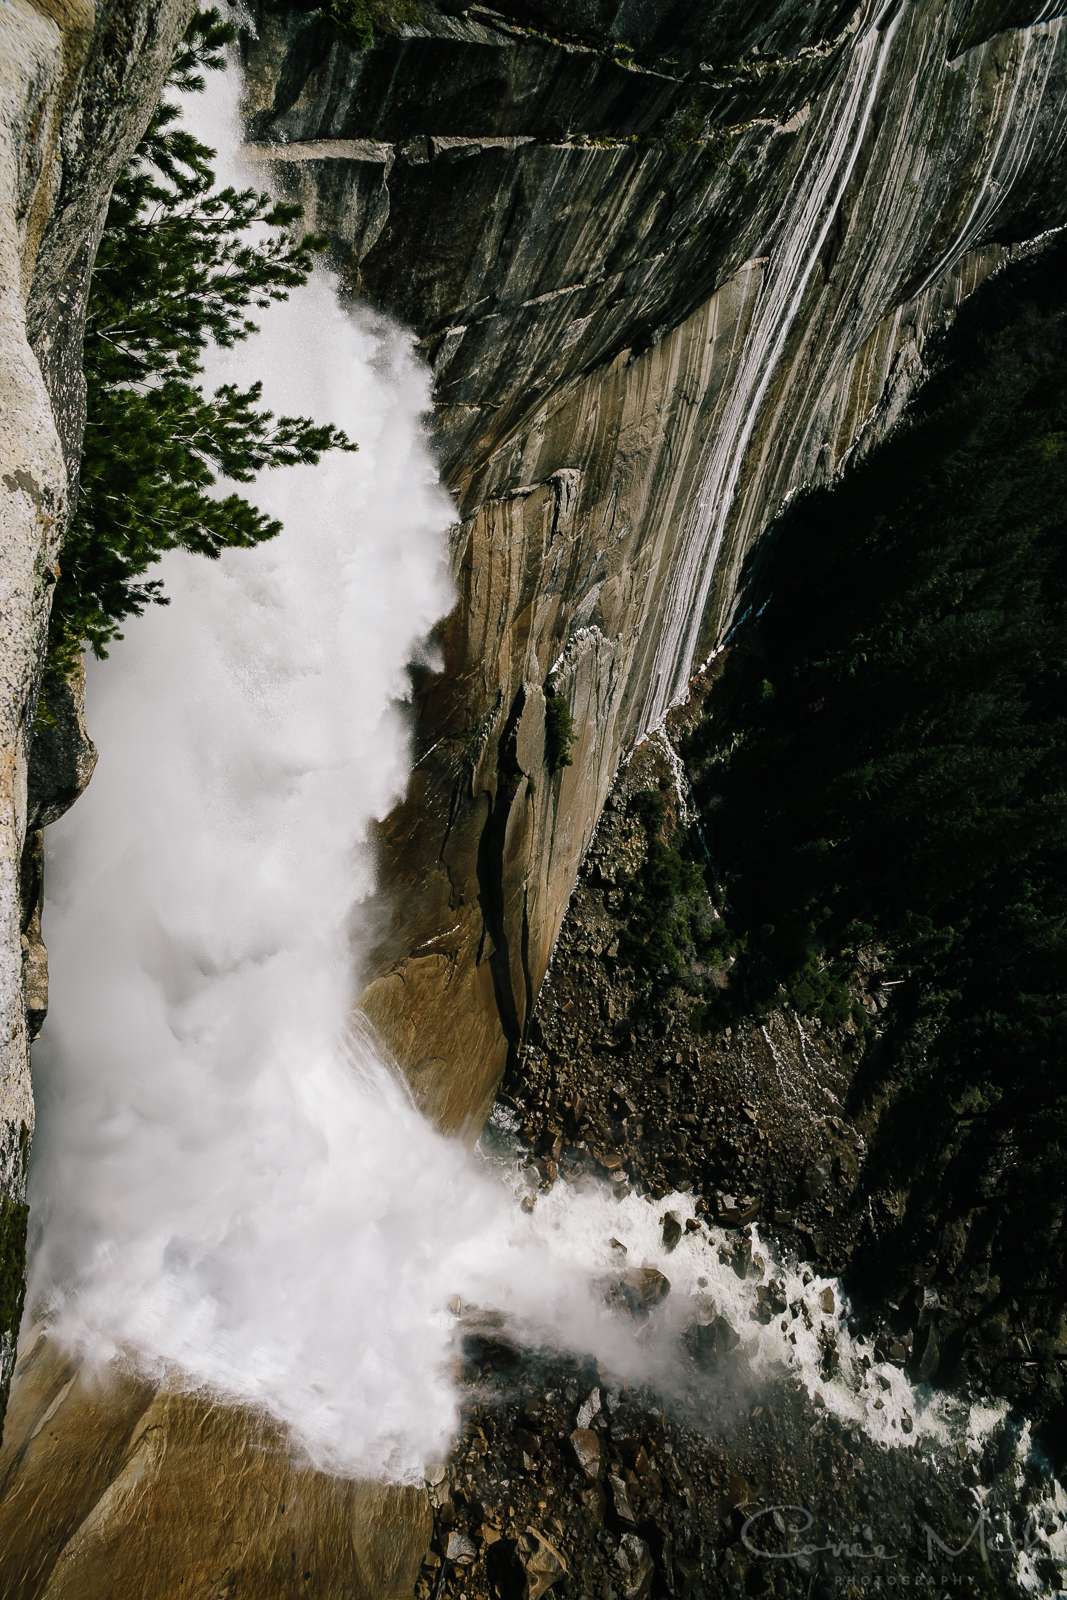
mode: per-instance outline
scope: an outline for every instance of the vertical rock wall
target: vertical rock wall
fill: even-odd
[[[784,497],[828,475],[897,416],[920,372],[926,337],[1017,244],[1067,218],[1067,28],[1058,5],[878,0],[843,6],[608,4],[526,0],[518,22],[477,4],[449,16],[425,7],[421,22],[353,57],[314,13],[264,11],[248,51],[248,148],[304,206],[348,286],[414,326],[435,374],[435,419],[443,472],[460,509],[453,550],[461,600],[441,631],[444,670],[416,683],[417,763],[410,795],[382,829],[389,906],[363,1002],[444,1126],[478,1128],[509,1050],[521,1040],[581,860],[618,762],[661,717],[735,616],[747,556]],[[553,770],[543,733],[546,696],[561,695],[576,728],[570,764]]]
[[[69,1359],[39,1334],[21,1355],[0,1465],[0,1590],[8,1600],[149,1600],[184,1600],[191,1595],[225,1595],[244,1600],[297,1600],[312,1596],[340,1600],[409,1600],[432,1529],[432,1515],[425,1491],[342,1480],[296,1459],[289,1441],[263,1417],[121,1374],[104,1376]]]
[[[81,334],[88,277],[112,184],[149,121],[176,44],[192,12],[192,0],[124,0],[94,8],[90,0],[7,0],[0,14],[0,1286],[0,1417],[7,1394],[21,1305],[25,1226],[25,1163],[34,1120],[28,1056],[29,1027],[43,1015],[45,974],[37,911],[41,822],[57,814],[55,797],[42,792],[28,811],[27,777],[52,585],[76,478],[84,419]],[[71,704],[66,743],[78,746],[80,709],[75,684],[63,690]],[[71,759],[87,781],[92,766],[83,739]]]

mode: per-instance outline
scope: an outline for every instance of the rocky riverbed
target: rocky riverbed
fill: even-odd
[[[691,804],[672,740],[682,742],[713,680],[707,672],[662,735],[644,741],[615,783],[562,929],[528,1043],[505,1081],[485,1148],[512,1151],[528,1211],[600,1185],[617,1209],[604,1295],[642,1340],[671,1312],[679,1334],[669,1377],[631,1388],[594,1362],[522,1347],[494,1313],[454,1304],[458,1367],[466,1395],[464,1431],[448,1461],[429,1471],[436,1532],[417,1593],[583,1597],[879,1594],[914,1585],[926,1594],[1054,1592],[1062,1582],[1066,1501],[1053,1476],[1057,1370],[1032,1358],[1019,1306],[998,1304],[998,1284],[972,1267],[952,1273],[952,1251],[906,1261],[895,1245],[908,1194],[884,1182],[877,1158],[880,1125],[895,1102],[894,1054],[905,1048],[875,950],[854,971],[852,1016],[833,1029],[784,1007],[723,1024],[682,987],[640,980],[621,954],[629,892],[646,863],[639,797],[651,790],[666,798],[664,836],[676,835]]]
[[[895,1445],[840,1413],[840,1396],[827,1381],[812,1394],[786,1367],[752,1370],[750,1327],[738,1335],[710,1300],[683,1340],[672,1388],[621,1385],[595,1363],[561,1359],[517,1346],[493,1315],[455,1306],[461,1376],[467,1395],[463,1431],[447,1462],[428,1468],[435,1532],[415,1593],[423,1600],[445,1593],[536,1599],[544,1593],[614,1600],[730,1594],[805,1596],[881,1594],[913,1586],[928,1594],[992,1595],[1057,1589],[1064,1509],[1021,1437],[999,1410],[952,1442],[923,1431],[906,1414]],[[806,1275],[816,1290],[788,1306],[755,1284],[750,1315],[820,1320],[835,1294]],[[640,1268],[621,1278],[634,1315],[641,1316]],[[894,1384],[875,1373],[869,1393],[892,1400]]]

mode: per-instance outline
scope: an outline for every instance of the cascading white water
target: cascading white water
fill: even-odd
[[[31,1281],[31,1304],[54,1300],[55,1332],[105,1356],[123,1349],[269,1407],[328,1455],[377,1471],[410,1440],[390,1416],[390,1395],[402,1395],[420,1423],[419,1449],[451,1426],[450,1394],[435,1372],[444,1336],[425,1321],[443,1303],[441,1240],[426,1231],[425,1216],[450,1203],[462,1238],[477,1191],[452,1191],[463,1158],[426,1130],[363,1036],[346,1027],[353,994],[352,915],[374,879],[366,828],[396,800],[407,778],[408,732],[395,700],[405,691],[405,665],[451,597],[445,562],[450,506],[439,486],[418,420],[428,401],[427,380],[402,332],[343,314],[326,277],[268,314],[268,333],[224,363],[227,378],[263,377],[274,408],[331,417],[361,441],[361,453],[268,477],[255,493],[287,526],[276,543],[211,563],[177,554],[163,565],[172,605],[131,624],[109,663],[89,668],[89,710],[102,753],[85,799],[50,834],[48,924],[55,1004],[34,1063],[40,1109],[31,1185],[38,1246]]]
[[[446,1446],[457,1408],[447,1364],[455,1324],[444,1308],[452,1295],[501,1307],[528,1337],[596,1352],[630,1376],[657,1363],[607,1311],[595,1286],[610,1257],[598,1196],[526,1215],[484,1160],[440,1136],[420,1117],[366,1024],[351,1018],[359,951],[359,907],[374,881],[367,827],[396,801],[406,782],[405,667],[452,598],[445,557],[452,506],[439,486],[421,421],[430,384],[406,334],[366,313],[343,312],[325,273],[264,316],[262,337],[212,362],[211,381],[264,379],[266,404],[335,421],[360,442],[360,453],[263,478],[254,495],[286,528],[276,542],[211,563],[177,553],[162,565],[171,604],[131,623],[107,664],[89,664],[89,714],[102,756],[87,795],[49,834],[47,927],[54,1004],[34,1061],[39,1113],[31,1176],[33,1251],[27,1313],[90,1360],[126,1362],[170,1382],[202,1387],[271,1412],[320,1462],[345,1471],[412,1480]],[[202,133],[234,150],[233,84],[220,84],[196,119]]]
[[[430,385],[405,333],[367,313],[342,311],[326,274],[265,315],[263,336],[216,363],[213,380],[264,378],[267,404],[337,422],[360,441],[360,453],[265,477],[254,494],[287,528],[277,542],[211,563],[177,554],[163,565],[172,605],[131,624],[109,663],[89,667],[90,718],[102,755],[88,794],[48,835],[48,933],[54,1005],[34,1060],[39,1116],[30,1175],[34,1247],[27,1312],[91,1361],[118,1360],[174,1384],[202,1388],[271,1413],[323,1466],[410,1482],[446,1447],[457,1417],[449,1298],[499,1307],[521,1337],[596,1355],[619,1379],[670,1379],[679,1326],[715,1307],[737,1325],[754,1372],[788,1369],[842,1415],[895,1443],[906,1411],[923,1439],[976,1438],[1000,1414],[919,1395],[891,1368],[885,1401],[875,1409],[838,1289],[829,1315],[818,1298],[830,1282],[785,1272],[788,1295],[811,1305],[810,1319],[763,1327],[749,1319],[757,1284],[784,1270],[770,1261],[744,1282],[720,1256],[721,1234],[694,1232],[665,1254],[660,1213],[693,1217],[693,1196],[677,1194],[658,1206],[593,1187],[580,1194],[560,1183],[527,1216],[517,1204],[518,1175],[439,1136],[419,1115],[369,1028],[351,1015],[360,940],[359,906],[374,881],[368,825],[392,805],[406,782],[405,666],[452,598],[445,557],[451,506],[439,486],[422,426]],[[661,1266],[675,1287],[642,1341],[604,1305],[602,1278],[618,1266],[610,1237],[627,1243],[629,1263]],[[819,1331],[833,1325],[842,1355],[838,1376],[821,1380]],[[234,85],[215,90],[213,143],[225,138]]]
[[[452,1294],[502,1305],[534,1333],[627,1354],[603,1307],[486,1166],[422,1120],[365,1023],[351,1017],[359,950],[359,906],[374,881],[367,829],[403,792],[409,762],[404,669],[452,598],[446,562],[451,505],[439,486],[422,424],[430,384],[406,334],[366,313],[346,314],[323,273],[266,316],[261,338],[212,362],[211,380],[264,380],[266,404],[335,421],[359,441],[361,453],[263,478],[254,495],[286,528],[277,542],[212,563],[178,553],[162,566],[172,605],[132,623],[109,663],[89,666],[89,710],[102,757],[89,792],[49,834],[47,922],[54,1005],[35,1060],[39,1115],[31,1181],[35,1241],[28,1302],[62,1343],[268,1409],[321,1461],[339,1469],[411,1480],[447,1443],[457,1404],[446,1366],[454,1325],[444,1309]],[[201,135],[234,150],[234,83],[217,85],[196,119]]]

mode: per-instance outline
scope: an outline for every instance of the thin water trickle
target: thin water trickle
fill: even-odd
[[[930,286],[987,231],[1031,153],[1039,123],[1037,118],[1056,59],[1056,44],[1065,20],[1061,17],[1048,21],[1036,20],[1033,25],[1015,30],[1013,44],[1022,57],[1012,72],[997,71],[993,87],[994,96],[1006,102],[989,108],[988,125],[998,129],[995,145],[985,162],[984,175],[965,218],[946,249],[920,285],[918,294]],[[1032,55],[1039,57],[1031,70],[1027,70]]]
[[[894,38],[908,8],[872,0],[847,66],[846,82],[823,103],[806,145],[806,164],[768,242],[758,247],[759,260],[765,260],[764,279],[739,361],[737,375],[716,426],[715,438],[682,539],[665,610],[642,726],[651,729],[686,691],[705,610],[712,588],[747,453],[768,391],[860,153],[890,57]],[[936,282],[987,231],[1031,153],[1064,21],[1058,18],[1017,30],[1013,47],[1021,54],[1009,72],[999,69],[987,126],[997,131],[993,146],[983,158],[983,177],[968,211],[917,292]]]
[[[778,1080],[783,1096],[783,1102],[790,1105],[792,1097],[790,1089],[785,1077],[783,1063],[767,1027],[762,1025],[760,1031],[770,1051]],[[804,1105],[810,1112],[811,1108],[802,1089],[798,1084],[795,1091]]]
[[[849,60],[846,83],[821,105],[807,148],[811,151],[768,249],[765,277],[741,354],[737,378],[726,402],[676,561],[643,718],[645,728],[659,724],[670,705],[684,695],[726,527],[747,450],[763,401],[857,160],[903,9],[890,16],[893,4],[876,4]]]

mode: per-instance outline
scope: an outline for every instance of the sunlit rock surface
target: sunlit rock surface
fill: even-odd
[[[354,57],[314,13],[264,11],[248,50],[247,146],[332,241],[333,260],[347,284],[413,325],[435,372],[435,422],[443,469],[460,511],[453,552],[462,598],[440,633],[444,667],[416,683],[417,763],[409,797],[382,829],[390,907],[363,1004],[398,1052],[426,1105],[446,1126],[477,1129],[539,989],[576,874],[619,760],[658,721],[737,614],[744,559],[786,495],[827,477],[893,423],[922,371],[924,343],[965,295],[1024,242],[1065,220],[1067,26],[1053,5],[944,3],[714,7],[683,18],[669,4],[587,9],[531,0],[517,23],[476,5],[458,17],[434,14]],[[563,695],[576,727],[570,765],[552,772],[529,728],[551,691]]]
[[[105,1594],[115,1600],[226,1594],[230,1599],[319,1595],[345,1600],[404,1600],[410,1596],[432,1527],[426,1492],[349,1481],[318,1472],[299,1460],[273,1425],[206,1397],[179,1394],[112,1372],[98,1378],[66,1359],[40,1334],[21,1353],[0,1460],[0,1586],[7,1600],[93,1600]]]

